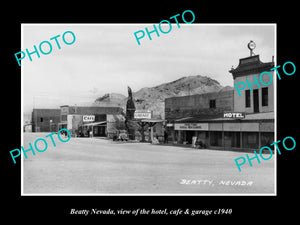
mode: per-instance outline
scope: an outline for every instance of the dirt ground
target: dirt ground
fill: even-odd
[[[120,143],[98,138],[72,138],[66,143],[60,142],[55,134],[53,137],[57,147],[53,147],[50,137],[46,138],[47,133],[24,133],[23,145],[25,149],[29,148],[28,142],[34,143],[37,138],[44,138],[48,144],[48,149],[44,152],[36,152],[34,157],[31,152],[27,152],[28,159],[23,156],[22,166],[23,170],[23,194],[68,194],[72,195],[81,194],[99,195],[106,194],[134,194],[143,195],[152,194],[156,195],[179,194],[206,194],[210,195],[219,194],[274,194],[275,179],[274,174],[274,156],[269,160],[263,161],[259,165],[256,160],[252,160],[253,166],[251,168],[248,162],[241,167],[243,171],[239,172],[234,160],[238,157],[245,156],[246,153],[228,151],[206,150],[199,150],[174,146],[153,145],[148,143]],[[250,157],[254,157],[253,153],[248,153]]]

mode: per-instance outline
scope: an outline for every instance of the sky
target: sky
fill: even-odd
[[[232,66],[237,68],[240,58],[248,57],[250,53],[247,45],[251,39],[256,43],[255,54],[259,54],[262,62],[269,62],[275,54],[275,26],[271,24],[202,24],[196,23],[186,24],[182,22],[179,29],[175,22],[170,32],[166,34],[159,32],[159,38],[155,33],[151,33],[152,41],[146,36],[140,40],[141,46],[137,43],[134,33],[147,27],[151,32],[154,24],[22,24],[21,51],[27,50],[32,53],[34,44],[37,48],[42,41],[49,41],[52,45],[52,52],[47,55],[40,54],[40,58],[35,54],[31,55],[32,61],[26,56],[21,62],[23,98],[23,113],[29,113],[34,108],[57,108],[61,105],[85,105],[92,102],[97,98],[107,93],[120,93],[127,96],[127,85],[135,92],[144,87],[151,87],[172,81],[185,76],[199,75],[208,76],[216,80],[223,86],[233,86],[232,75],[228,72]],[[72,31],[76,38],[74,44],[66,45],[62,40],[62,35],[67,31]],[[49,39],[58,35],[61,49],[57,48],[55,41]],[[48,52],[47,44],[43,44],[43,51]],[[73,38],[66,34],[66,39],[69,43]],[[162,30],[168,30],[168,25],[162,26]]]

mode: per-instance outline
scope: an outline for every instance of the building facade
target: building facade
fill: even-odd
[[[60,121],[60,109],[33,109],[31,119],[32,128],[32,132],[53,132],[57,131],[58,125],[58,124]]]
[[[167,130],[169,134],[169,140],[175,143],[192,145],[194,146],[198,145],[208,148],[230,150],[252,150],[259,149],[263,146],[268,145],[274,141],[274,89],[273,82],[268,85],[264,85],[259,83],[255,83],[255,75],[258,81],[260,74],[265,71],[270,71],[274,66],[274,62],[265,63],[261,62],[258,55],[252,56],[240,59],[239,64],[235,69],[233,67],[229,72],[233,75],[234,84],[241,82],[245,82],[253,83],[250,90],[247,84],[245,89],[241,91],[241,96],[239,96],[236,90],[210,93],[205,94],[170,98],[165,100],[165,113],[167,122]],[[261,76],[263,83],[267,84],[270,80],[270,76]],[[227,116],[236,114],[240,115],[237,117],[229,117]]]
[[[192,117],[199,117],[204,119],[211,118],[216,118],[222,116],[224,111],[233,111],[233,90],[227,90],[221,89],[221,91],[202,94],[186,96],[166,98],[165,103],[165,116],[168,120],[172,120],[185,118]]]
[[[265,74],[260,77],[260,74],[265,71],[268,71],[272,76],[272,81],[274,80],[274,71],[269,70],[274,67],[274,62],[270,62],[264,63],[260,61],[259,55],[252,56],[240,59],[239,64],[236,68],[229,71],[232,74],[234,82],[234,86],[241,82],[245,83],[246,85],[245,89],[239,91],[239,94],[236,90],[234,93],[234,111],[242,111],[247,113],[251,113],[274,112],[274,82],[269,82],[271,80],[268,74]],[[248,82],[250,85],[246,84],[248,80]],[[262,81],[261,83],[260,78]]]
[[[71,132],[72,136],[78,136],[82,137],[91,136],[102,136],[111,137],[115,134],[117,130],[125,129],[125,119],[122,114],[123,112],[122,108],[118,107],[101,107],[93,106],[89,107],[64,105],[60,107],[60,118],[59,129],[63,128],[67,128]]]
[[[241,143],[243,148],[248,148],[257,149],[270,144],[274,141],[274,72],[270,70],[274,66],[273,58],[271,62],[262,63],[258,55],[252,55],[249,57],[243,58],[239,60],[239,64],[234,70],[234,68],[229,71],[232,74],[234,82],[234,86],[240,82],[244,82],[246,84],[244,89],[240,91],[240,95],[236,90],[234,93],[234,111],[246,113],[245,119],[240,121],[244,123],[249,123],[241,134]],[[266,71],[269,73],[262,73]]]
[[[189,96],[175,97],[165,99],[165,118],[167,121],[167,131],[169,139],[178,143],[192,144],[192,140],[194,136],[197,136],[198,140],[202,140],[202,142],[207,144],[208,136],[208,123],[206,122],[204,123],[200,121],[206,121],[223,116],[223,112],[233,110],[233,90],[222,90],[215,92]]]

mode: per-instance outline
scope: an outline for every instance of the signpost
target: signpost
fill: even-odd
[[[152,112],[149,110],[136,110],[134,114],[134,119],[151,119],[152,117]]]
[[[198,130],[208,130],[208,123],[178,123],[177,125],[176,123],[174,129],[177,130],[193,130],[191,131]]]

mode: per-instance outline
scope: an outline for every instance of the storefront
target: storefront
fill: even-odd
[[[255,80],[263,71],[269,71],[273,77],[275,72],[269,70],[274,67],[274,61],[264,63],[260,61],[260,57],[251,53],[249,57],[240,58],[238,66],[228,71],[232,74],[234,87],[238,84],[251,82],[251,91],[249,86],[241,91],[241,95],[238,94],[236,89],[230,90],[230,88],[214,92],[187,96],[173,97],[165,99],[165,118],[168,122],[167,129],[175,144],[177,143],[190,145],[198,141],[208,148],[224,150],[254,150],[259,149],[264,146],[268,146],[274,142],[275,133],[274,128],[275,123],[274,108],[274,88],[273,83],[266,85],[259,86]]]
[[[174,130],[177,131],[177,140],[175,140],[179,143],[188,144],[192,144],[193,138],[194,137],[198,137],[196,138],[205,142],[207,134],[206,133],[208,130],[208,123],[175,123],[174,126]]]
[[[72,136],[77,137],[111,137],[118,131],[116,130],[124,129],[124,124],[125,118],[121,115],[123,110],[119,107],[96,107],[92,106],[90,107],[76,106],[72,106],[65,105],[61,106],[61,122],[59,123],[59,127],[66,128],[71,132]]]
[[[102,121],[100,122],[86,123],[79,127],[79,136],[84,137],[88,136],[88,137],[92,136],[93,137],[106,137],[107,135],[107,123],[106,121]]]
[[[229,118],[219,118],[202,121],[196,118],[180,119],[180,121],[175,121],[174,125],[174,129],[170,129],[173,138],[172,142],[176,143],[190,145],[193,143],[193,138],[196,138],[196,141],[199,142],[208,148],[224,150],[252,150],[259,149],[264,146],[274,142],[274,115],[272,111],[268,113],[250,114],[241,119]],[[173,127],[169,125],[169,129]]]

